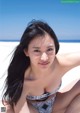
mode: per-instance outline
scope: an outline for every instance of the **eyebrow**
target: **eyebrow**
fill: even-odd
[[[34,47],[31,48],[35,49],[40,49],[40,47],[39,47],[34,46]],[[55,45],[51,45],[46,48],[51,48],[49,47],[53,48],[54,46]]]
[[[52,47],[53,49],[54,45],[51,45],[46,48]]]
[[[34,49],[40,49],[40,47],[31,47]]]

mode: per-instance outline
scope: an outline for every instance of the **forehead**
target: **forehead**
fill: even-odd
[[[54,41],[51,37],[50,35],[46,34],[42,36],[39,36],[35,38],[30,42],[29,47],[36,47],[34,46],[39,47],[48,46],[52,46],[53,45],[54,47]]]

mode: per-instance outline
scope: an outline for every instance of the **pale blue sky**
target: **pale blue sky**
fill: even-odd
[[[76,40],[74,39],[80,40],[80,3],[62,3],[61,0],[0,0],[0,40],[19,40],[21,38],[22,34],[24,31],[29,21],[31,21],[33,19],[38,19],[43,20],[49,23],[49,24],[53,29],[58,37],[58,39],[62,39],[66,40],[67,39],[71,39]]]

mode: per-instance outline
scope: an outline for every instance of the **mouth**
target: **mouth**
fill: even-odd
[[[50,63],[48,62],[43,62],[38,64],[42,65],[48,65]]]

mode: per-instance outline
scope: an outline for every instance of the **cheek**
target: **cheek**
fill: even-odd
[[[39,59],[40,58],[32,55],[30,57],[30,61],[33,63],[38,62]]]
[[[55,53],[49,57],[52,61],[54,60],[56,55],[55,54]]]

